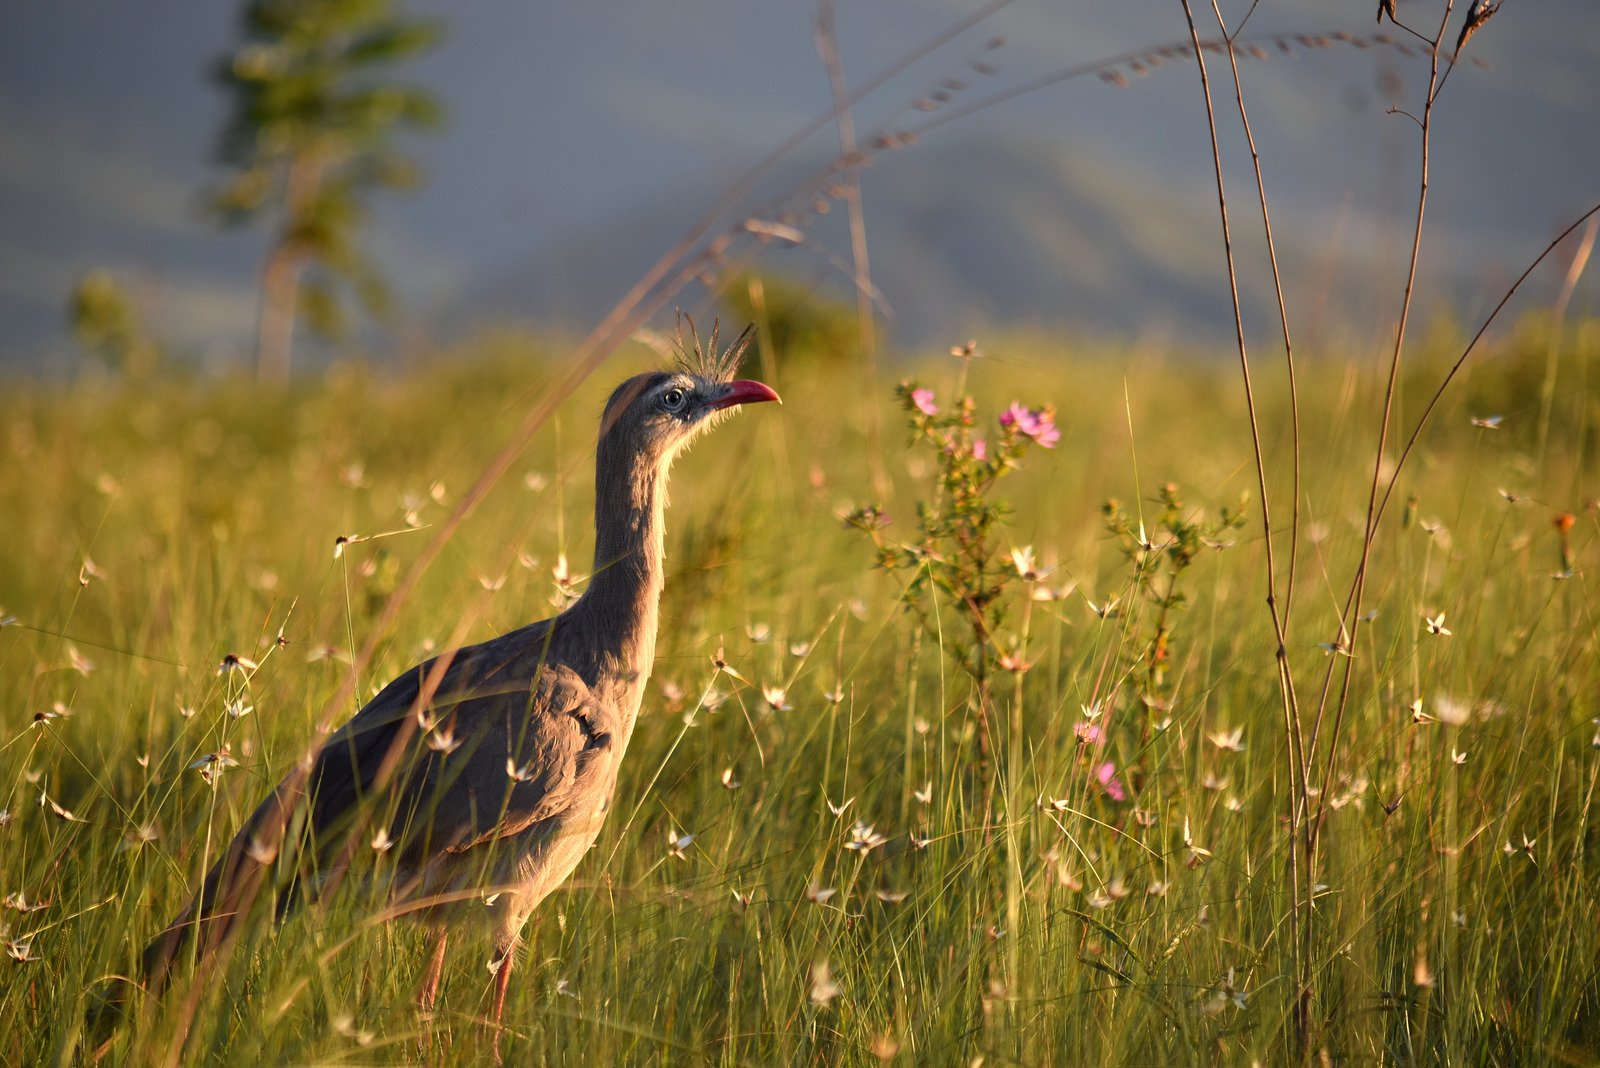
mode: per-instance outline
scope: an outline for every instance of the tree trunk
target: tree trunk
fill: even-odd
[[[305,217],[317,197],[323,170],[322,160],[317,154],[308,153],[291,159],[285,180],[283,223],[276,241],[263,267],[261,298],[258,325],[258,381],[282,385],[288,379],[297,309],[299,280],[303,266],[303,250],[298,237]]]
[[[300,269],[298,259],[286,245],[280,243],[272,251],[263,270],[258,329],[258,380],[264,383],[281,384],[287,381],[290,367]]]

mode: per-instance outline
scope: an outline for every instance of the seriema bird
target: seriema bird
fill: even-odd
[[[464,914],[493,924],[496,963],[492,1015],[498,1056],[500,1022],[519,933],[539,903],[565,881],[595,840],[608,811],[654,659],[663,576],[663,519],[669,468],[677,453],[737,405],[780,399],[767,385],[733,379],[749,330],[728,351],[718,353],[715,330],[708,350],[681,348],[679,367],[630,377],[613,392],[603,411],[597,448],[594,570],[584,595],[559,615],[422,663],[397,677],[280,784],[240,829],[191,904],[145,951],[142,962],[145,991],[159,992],[174,966],[191,956],[204,961],[227,940],[260,897],[275,896],[280,917],[294,902],[326,893],[373,841],[387,852],[378,871],[388,871],[389,892],[437,931],[418,1000],[426,1011],[434,1005],[450,925]]]

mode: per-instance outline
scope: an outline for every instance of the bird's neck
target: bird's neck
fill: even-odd
[[[578,607],[594,625],[594,632],[607,653],[616,657],[619,666],[641,678],[649,673],[654,654],[659,599],[663,583],[664,515],[668,461],[641,455],[619,456],[603,442],[597,458],[595,518],[596,536],[593,575]]]

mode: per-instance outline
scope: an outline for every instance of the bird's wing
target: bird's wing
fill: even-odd
[[[571,668],[546,663],[522,684],[466,699],[456,707],[451,751],[430,750],[407,787],[405,800],[411,807],[396,814],[411,853],[461,852],[523,831],[535,824],[565,816],[576,807],[608,799],[619,739],[614,718]]]
[[[564,813],[611,766],[617,734],[613,717],[574,670],[546,659],[548,629],[526,628],[500,639],[458,651],[445,667],[431,660],[398,677],[327,741],[316,756],[307,784],[312,799],[308,830],[336,838],[341,827],[351,823],[366,799],[380,807],[373,817],[388,828],[404,862],[417,863],[440,851],[460,851]]]
[[[442,695],[458,691],[465,676],[469,674],[475,651],[471,646],[415,666],[395,678],[322,744],[312,757],[312,764],[304,779],[304,793],[310,796],[309,831],[331,837],[344,821],[354,817],[363,799],[375,796],[394,784],[396,777],[403,777],[423,738],[422,724]],[[427,701],[422,698],[427,690],[435,691]]]

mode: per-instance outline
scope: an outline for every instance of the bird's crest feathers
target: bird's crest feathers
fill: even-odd
[[[748,325],[726,350],[719,349],[720,319],[714,319],[708,344],[703,345],[691,316],[681,312],[678,316],[676,335],[674,343],[674,360],[678,367],[685,372],[708,380],[725,383],[733,380],[754,334],[754,324]],[[687,336],[684,328],[687,323]]]

